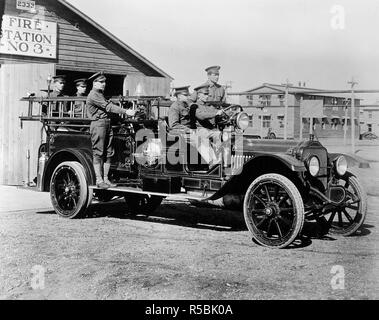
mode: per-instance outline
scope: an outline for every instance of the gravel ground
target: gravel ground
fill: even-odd
[[[327,237],[297,244],[293,249],[276,250],[260,247],[252,242],[241,217],[232,212],[191,207],[188,203],[165,202],[154,216],[129,218],[122,215],[122,203],[96,205],[94,209],[96,217],[79,220],[65,220],[49,211],[34,212],[30,211],[0,213],[0,250],[1,254],[0,283],[0,298],[5,299],[293,299],[379,299],[378,281],[379,277],[378,230],[374,227],[378,221],[379,198],[370,196],[369,214],[359,236],[344,238]],[[343,266],[345,274],[345,289],[333,290],[331,285],[332,277],[331,271],[334,265]],[[42,266],[44,273],[44,288],[32,289],[35,266]]]
[[[118,200],[111,203],[93,205],[90,218],[76,220],[62,219],[51,210],[48,195],[25,190],[5,189],[0,206],[0,299],[328,299],[379,299],[379,235],[378,226],[379,198],[376,194],[379,171],[372,167],[360,175],[369,191],[369,209],[365,223],[357,236],[345,237],[326,236],[322,239],[312,237],[306,241],[297,241],[292,248],[275,250],[261,247],[252,242],[241,214],[220,209],[196,208],[187,202],[167,201],[151,216],[140,215],[133,217],[125,215],[124,201]],[[338,282],[340,286],[333,286],[336,269],[344,278],[344,283]],[[313,224],[307,224],[304,232],[310,236],[314,235]],[[371,163],[376,163],[375,155]]]

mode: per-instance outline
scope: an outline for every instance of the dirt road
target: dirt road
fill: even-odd
[[[93,205],[93,218],[77,220],[67,220],[59,217],[50,210],[0,212],[0,298],[5,299],[317,299],[379,299],[379,237],[378,226],[379,198],[370,196],[367,219],[359,235],[346,238],[329,237],[300,242],[293,248],[276,250],[261,247],[252,242],[241,215],[234,212],[205,208],[196,208],[185,202],[166,201],[153,216],[124,217],[123,202]],[[312,226],[308,226],[308,233],[312,236]]]

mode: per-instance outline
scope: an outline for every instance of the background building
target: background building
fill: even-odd
[[[371,132],[379,136],[379,105],[366,105],[361,107],[360,113],[361,133],[370,132]]]
[[[105,95],[154,95],[165,96],[169,94],[171,77],[144,57],[114,36],[91,19],[64,0],[0,0],[0,14],[2,29],[2,36],[0,43],[0,184],[19,184],[35,177],[37,163],[37,151],[43,137],[40,123],[24,123],[24,127],[21,131],[19,117],[27,112],[27,103],[18,100],[33,91],[38,97],[41,89],[46,89],[48,75],[61,74],[67,75],[66,94],[70,95],[75,93],[73,79],[86,78],[95,72],[102,70],[109,76]],[[28,164],[31,168],[28,175]]]
[[[293,86],[288,86],[289,93],[288,98],[288,121],[287,136],[290,138],[296,138],[305,137],[309,134],[311,121],[309,115],[309,111],[318,116],[312,116],[313,120],[313,131],[320,138],[337,137],[351,136],[351,102],[349,98],[341,95],[323,93],[323,90],[301,86],[297,87]],[[249,115],[250,121],[250,126],[246,133],[266,136],[269,130],[275,133],[276,137],[283,137],[284,133],[285,101],[286,86],[282,85],[265,83],[256,88],[239,93],[228,93],[228,102],[242,105]],[[354,121],[356,137],[359,137],[359,99],[355,99],[355,121]],[[320,92],[311,94],[305,93],[308,91]]]

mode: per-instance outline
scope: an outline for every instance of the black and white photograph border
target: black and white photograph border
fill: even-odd
[[[264,300],[375,300],[379,298],[379,216],[379,43],[375,34],[379,27],[379,2],[372,0],[357,1],[349,0],[200,0],[0,0],[1,35],[0,42],[0,300],[111,300],[146,301],[138,310],[142,316],[190,317],[197,315],[235,315],[239,312],[232,302]],[[172,301],[191,302],[177,305]]]

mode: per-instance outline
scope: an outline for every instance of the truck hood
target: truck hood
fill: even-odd
[[[242,136],[236,137],[235,144],[235,151],[243,151],[243,153],[261,152],[268,153],[286,153],[287,150],[298,145],[299,141],[295,140],[268,139],[257,139],[252,136],[246,135]]]

